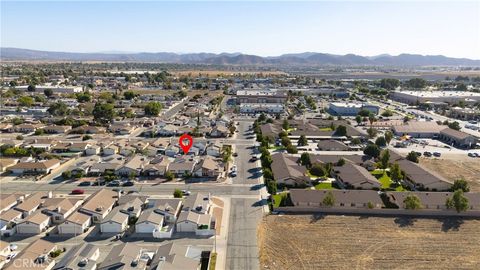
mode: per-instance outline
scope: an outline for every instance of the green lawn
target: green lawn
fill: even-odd
[[[334,189],[334,187],[333,187],[331,182],[322,182],[320,183],[316,185],[315,184],[315,189],[319,190],[324,189]]]
[[[386,172],[384,174],[383,170],[374,170],[376,171],[372,171],[372,175],[374,175],[382,185],[381,187],[382,189],[386,189],[391,188],[394,183],[393,182],[390,177]],[[397,191],[405,191],[405,189],[400,185],[394,188]]]
[[[277,146],[276,146],[273,145],[269,147],[269,149],[277,151],[286,149],[283,145]]]
[[[272,196],[273,202],[272,200],[273,207],[280,207],[280,204],[282,200],[282,193],[278,193],[274,195],[272,195]]]

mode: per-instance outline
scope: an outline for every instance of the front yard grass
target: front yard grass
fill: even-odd
[[[282,193],[278,193],[274,195],[272,195],[272,196],[273,202],[272,200],[273,207],[280,207],[280,206],[282,199]]]
[[[332,182],[322,182],[315,185],[315,189],[317,190],[328,189],[336,189],[332,186]]]

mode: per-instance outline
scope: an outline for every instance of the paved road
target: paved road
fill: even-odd
[[[259,269],[259,265],[257,239],[257,225],[263,214],[262,207],[258,205],[258,200],[252,199],[236,198],[238,199],[231,199],[230,217],[227,250],[227,257],[225,269]]]
[[[253,145],[253,139],[250,139],[250,144],[246,145],[235,144],[235,151],[239,155],[233,160],[237,167],[238,173],[237,177],[233,178],[232,186],[240,185],[249,187],[250,192],[255,194],[257,198],[231,198],[229,229],[227,245],[227,256],[225,269],[259,269],[258,249],[256,232],[257,226],[263,215],[262,203],[260,195],[260,188],[264,186],[259,184],[261,174],[258,162],[248,162],[252,155],[252,150],[248,147]],[[237,141],[244,141],[249,135],[249,126],[254,122],[250,121],[240,121],[238,126]]]
[[[169,110],[164,113],[161,117],[163,118],[161,119],[169,119],[179,112],[180,110],[184,109],[184,105],[187,104],[190,99],[190,97],[187,97],[186,99],[175,106]]]

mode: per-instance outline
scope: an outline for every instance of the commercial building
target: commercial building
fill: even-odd
[[[236,94],[237,104],[250,103],[285,103],[287,99],[287,92],[279,91],[275,89],[249,89],[247,90],[238,90]]]
[[[240,104],[240,112],[243,113],[262,113],[279,114],[284,112],[285,108],[284,104],[278,103],[244,103]]]
[[[480,93],[471,92],[465,91],[394,91],[390,96],[391,99],[404,103],[411,104],[418,104],[431,102],[438,103],[445,102],[450,104],[454,104],[462,101],[468,104],[473,104],[480,101]]]
[[[361,103],[338,102],[337,102],[334,102],[329,104],[329,113],[333,115],[346,116],[354,116],[358,114],[361,110],[367,110],[376,115],[379,113],[379,106],[369,104]]]

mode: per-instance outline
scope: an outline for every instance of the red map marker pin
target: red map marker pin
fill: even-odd
[[[187,134],[183,134],[179,139],[179,142],[180,146],[184,152],[184,154],[187,154],[189,150],[192,146],[193,144],[193,140],[191,136]]]

